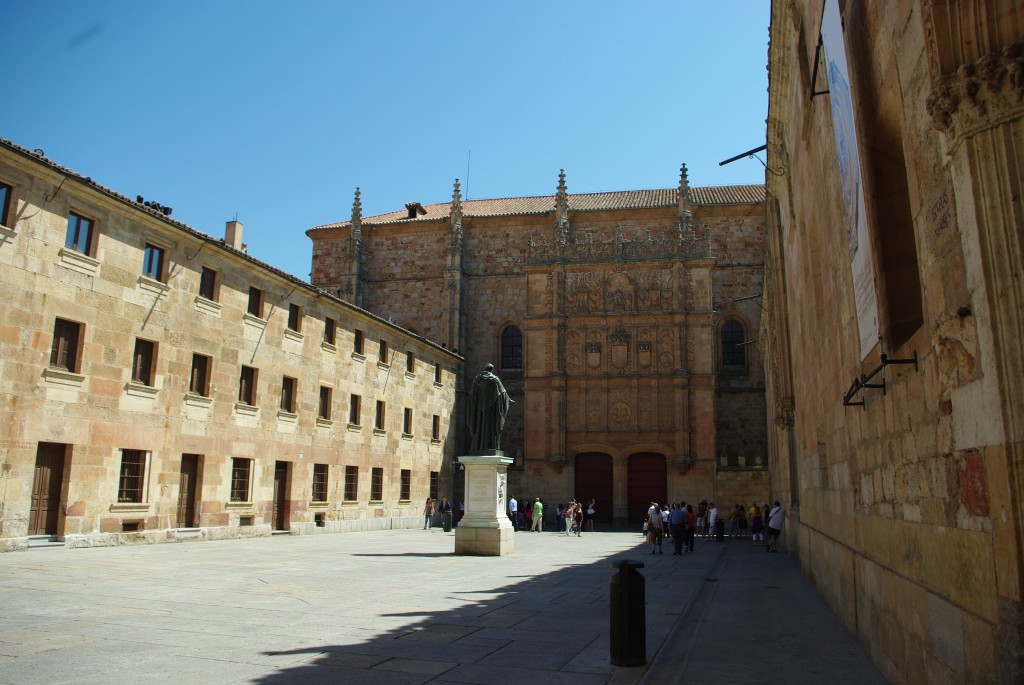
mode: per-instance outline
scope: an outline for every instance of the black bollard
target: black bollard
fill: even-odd
[[[725,521],[720,518],[715,521],[715,529],[716,541],[720,542],[724,541],[725,525]]]
[[[452,528],[452,512],[447,511],[443,513],[443,532],[451,532]]]
[[[630,560],[623,560],[610,563],[619,572],[610,579],[610,660],[613,665],[631,667],[646,665],[645,578],[636,570],[644,567],[644,563]]]

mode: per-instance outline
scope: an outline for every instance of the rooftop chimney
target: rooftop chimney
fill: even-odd
[[[245,251],[245,246],[242,241],[243,233],[243,224],[236,220],[226,222],[225,243],[229,246],[240,251]]]
[[[417,215],[423,215],[427,214],[427,210],[418,202],[410,202],[405,205],[408,213],[406,218],[412,219],[417,217]]]

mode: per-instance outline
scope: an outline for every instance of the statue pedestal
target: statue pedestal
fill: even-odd
[[[514,550],[514,530],[506,513],[508,492],[507,483],[507,468],[514,460],[504,456],[500,450],[491,450],[477,455],[461,456],[457,459],[465,467],[465,512],[455,531],[455,553],[459,555],[500,556],[511,554]]]

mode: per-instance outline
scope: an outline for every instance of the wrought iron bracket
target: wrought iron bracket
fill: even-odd
[[[890,359],[885,353],[881,354],[880,363],[870,374],[862,374],[854,379],[850,387],[843,397],[843,406],[858,406],[865,407],[865,401],[862,396],[858,398],[860,391],[866,389],[878,389],[882,390],[883,397],[886,393],[886,382],[883,376],[880,382],[872,382],[887,366],[897,364],[913,364],[918,371],[918,356],[915,350],[913,358],[903,359]]]

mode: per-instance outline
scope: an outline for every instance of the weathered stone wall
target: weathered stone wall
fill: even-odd
[[[416,525],[432,472],[454,451],[449,432],[460,358],[270,269],[203,236],[77,178],[67,179],[48,165],[6,146],[0,149],[0,182],[12,187],[11,218],[0,242],[0,278],[7,296],[0,305],[0,421],[6,427],[0,449],[0,538],[5,548],[23,547],[28,535],[37,451],[41,443],[65,444],[57,533],[73,546],[269,534],[272,524],[275,461],[289,465],[284,497],[285,527],[295,533]],[[199,454],[196,533],[177,533],[182,454]],[[81,364],[70,372],[49,365],[56,317],[82,324]],[[143,502],[117,502],[123,449],[143,450],[147,456]],[[94,219],[98,239],[90,257],[63,248],[69,210]],[[154,374],[149,384],[132,382],[133,349],[138,338],[156,343]],[[232,458],[253,459],[251,495],[244,503],[230,501]],[[189,392],[193,353],[209,356],[212,364],[208,397]],[[140,276],[146,243],[164,248],[166,268],[158,280]],[[253,406],[238,404],[240,366],[259,370]],[[327,501],[311,502],[313,464],[329,466]],[[199,269],[205,266],[218,272],[215,302],[198,296]],[[358,498],[344,501],[344,471],[348,465],[359,467]],[[284,376],[297,381],[296,405],[289,411],[280,409]],[[249,286],[264,290],[263,317],[247,315]],[[383,468],[383,497],[370,501],[370,471]],[[390,367],[378,365],[375,346],[383,338],[392,346]],[[347,425],[351,395],[362,396],[360,425]],[[332,389],[330,419],[319,418],[320,387]],[[372,429],[376,400],[387,403],[385,431]],[[299,331],[287,329],[289,303],[301,307]],[[338,322],[335,344],[324,342],[325,316]],[[402,414],[406,406],[414,410],[412,435],[402,435]],[[399,498],[401,470],[410,470],[410,498]],[[365,354],[354,354],[354,330],[366,333]],[[441,440],[431,440],[432,416],[441,416]],[[414,374],[407,373],[406,354],[415,354]],[[441,383],[434,383],[434,364],[442,364]],[[124,522],[138,523],[139,532],[124,532]]]
[[[866,204],[881,340],[862,358],[834,132],[827,96],[809,97],[821,3],[798,2],[773,4],[768,164],[782,175],[769,174],[769,228],[765,326],[773,495],[789,503],[791,516],[784,541],[827,600],[893,683],[1019,683],[1024,675],[1024,572],[1022,568],[1020,354],[1021,176],[1017,160],[1023,134],[1019,47],[1024,36],[1020,3],[988,2],[944,6],[914,3],[841,3]],[[890,360],[916,359],[916,364],[889,365],[872,380],[885,390],[850,383],[879,369],[885,353]],[[900,313],[917,313],[915,327],[902,331]],[[982,18],[999,16],[1000,31],[984,31]],[[828,87],[820,70],[816,89]],[[864,405],[843,406],[844,396]]]

